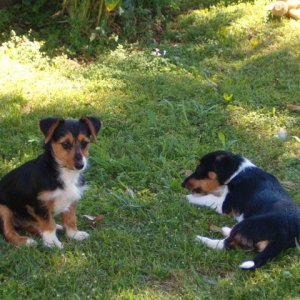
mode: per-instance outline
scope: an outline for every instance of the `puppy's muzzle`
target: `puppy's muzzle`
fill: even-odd
[[[183,181],[181,185],[182,185],[182,187],[187,189],[193,191],[193,192],[202,193],[202,191],[201,187],[195,187],[192,183],[191,181],[192,177],[190,176],[188,177]]]
[[[84,159],[82,154],[78,152],[78,153],[75,154],[75,160],[74,167],[78,170],[80,170],[84,168],[85,166],[85,164]]]

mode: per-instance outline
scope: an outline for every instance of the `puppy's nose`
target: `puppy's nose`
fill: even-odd
[[[74,165],[77,170],[79,170],[83,169],[84,165],[85,164],[81,161],[77,161],[77,163],[76,161]]]
[[[76,152],[75,155],[75,163],[74,165],[77,170],[81,170],[84,166],[83,156],[80,152]]]

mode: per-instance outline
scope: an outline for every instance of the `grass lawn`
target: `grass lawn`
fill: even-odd
[[[10,245],[0,238],[0,299],[273,299],[300,299],[300,270],[299,249],[290,249],[263,268],[253,272],[243,272],[237,267],[242,261],[254,257],[255,253],[240,250],[228,251],[209,250],[195,241],[195,235],[220,236],[209,229],[210,224],[221,226],[235,224],[231,217],[221,216],[208,209],[191,206],[185,200],[186,191],[181,188],[182,171],[194,168],[198,158],[210,151],[228,149],[243,155],[279,178],[300,205],[300,115],[286,109],[287,104],[300,104],[300,21],[270,18],[265,11],[267,1],[257,0],[225,6],[221,4],[205,9],[196,9],[185,12],[169,23],[160,43],[141,48],[136,45],[119,45],[117,49],[88,63],[79,63],[62,55],[50,58],[40,50],[44,41],[31,41],[25,37],[12,35],[10,39],[0,47],[0,176],[40,153],[43,140],[38,128],[38,119],[48,116],[78,118],[85,114],[100,117],[104,124],[96,144],[92,144],[90,164],[87,174],[89,188],[79,205],[78,214],[79,228],[90,232],[90,239],[83,242],[69,241],[62,235],[64,250],[47,249],[40,244],[36,247],[17,247]],[[83,214],[105,214],[105,219],[94,227],[84,220]],[[284,127],[289,134],[286,141],[273,138]],[[159,48],[164,55],[158,56],[152,55],[152,46]]]

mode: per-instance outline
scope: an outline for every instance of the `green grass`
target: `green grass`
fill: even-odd
[[[169,24],[160,44],[155,46],[167,52],[165,56],[153,56],[151,47],[141,50],[135,46],[123,46],[86,64],[81,64],[62,55],[50,58],[41,51],[43,41],[31,41],[25,37],[13,36],[0,47],[0,134],[1,138],[0,159],[0,175],[41,153],[42,135],[38,129],[38,119],[48,116],[78,118],[83,115],[96,115],[104,122],[97,144],[92,145],[89,169],[87,173],[89,188],[79,205],[78,214],[79,227],[90,232],[90,239],[83,242],[68,241],[62,234],[63,250],[47,249],[42,246],[17,248],[0,239],[0,299],[180,299],[295,299],[300,297],[300,272],[299,249],[290,249],[257,272],[243,272],[238,269],[239,262],[253,257],[256,253],[241,251],[212,251],[196,243],[194,239],[197,234],[219,236],[209,230],[209,223],[219,226],[235,224],[230,217],[220,216],[208,209],[188,205],[180,184],[184,177],[181,171],[194,168],[197,159],[209,151],[226,148],[246,156],[258,165],[273,173],[290,188],[289,192],[300,204],[300,145],[295,137],[300,137],[300,115],[286,110],[286,103],[299,104],[300,94],[300,23],[286,19],[278,20],[267,16],[264,9],[266,1],[260,0],[255,2],[235,3],[225,6],[220,3],[210,8],[192,10],[179,16]],[[82,218],[84,214],[96,215],[105,214],[105,220],[93,227]],[[280,141],[273,137],[282,126],[288,130],[288,141]]]

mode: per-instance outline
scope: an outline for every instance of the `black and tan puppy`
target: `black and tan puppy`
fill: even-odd
[[[83,173],[87,165],[90,137],[95,140],[101,124],[99,119],[92,117],[83,117],[79,120],[67,120],[55,118],[48,118],[40,120],[40,128],[45,137],[44,153],[35,159],[24,164],[5,175],[0,182],[0,223],[3,234],[6,240],[17,245],[28,244],[36,244],[34,240],[28,237],[19,235],[16,229],[20,228],[31,233],[39,233],[43,240],[44,245],[62,248],[62,244],[58,239],[56,235],[57,226],[54,219],[54,215],[60,215],[63,227],[68,237],[77,240],[82,240],[88,237],[88,233],[77,230],[76,219],[76,206],[85,188]]]
[[[247,159],[229,152],[221,151],[216,151],[202,157],[199,164],[194,172],[184,180],[183,186],[195,193],[187,196],[189,202],[197,205],[210,207],[221,213],[234,215],[238,222],[232,229],[227,227],[222,228],[225,239],[217,240],[197,235],[197,240],[209,247],[215,249],[228,249],[239,246],[245,249],[257,250],[259,254],[252,260],[244,262],[239,266],[243,269],[253,269],[263,266],[267,261],[272,259],[285,249],[295,246],[300,237],[300,207],[293,201],[274,176],[257,167]],[[222,191],[220,196],[212,195],[216,190]]]

